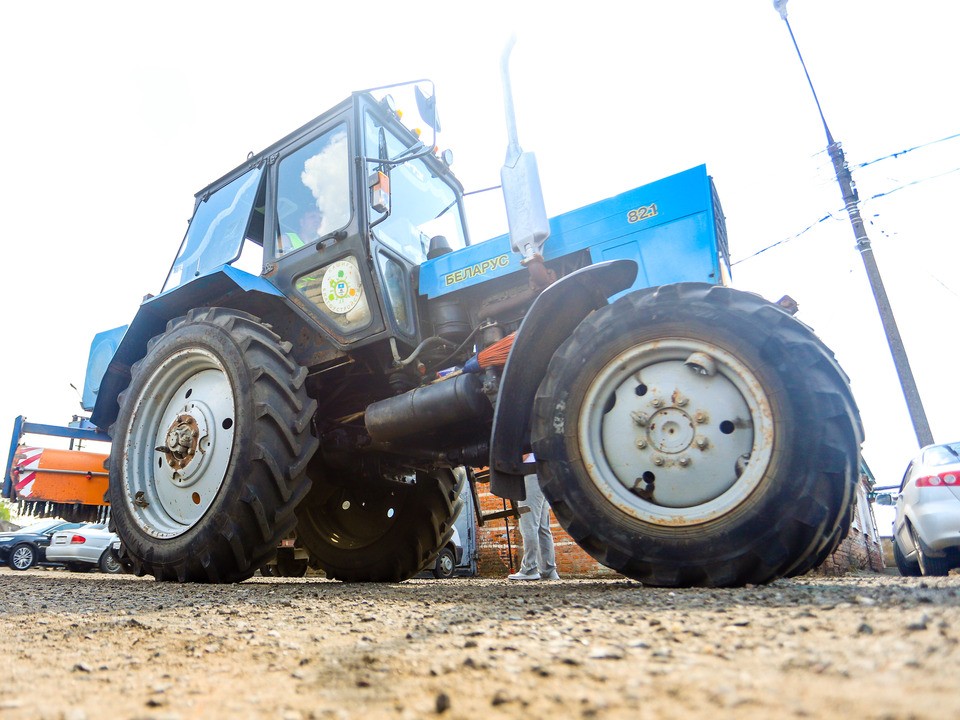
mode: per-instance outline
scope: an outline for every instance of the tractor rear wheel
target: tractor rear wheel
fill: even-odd
[[[115,528],[136,574],[153,574],[158,580],[236,582],[249,577],[274,554],[278,543],[295,525],[294,508],[310,488],[305,469],[318,443],[309,425],[317,403],[307,396],[304,384],[307,372],[290,357],[290,347],[254,316],[226,308],[192,310],[187,316],[169,322],[165,333],[150,341],[146,356],[133,366],[130,386],[120,397],[120,413],[112,431],[109,496]]]
[[[345,482],[337,476],[315,477],[311,491],[297,510],[298,519],[297,538],[309,550],[312,559],[330,578],[351,582],[398,582],[412,577],[431,564],[453,534],[453,522],[461,508],[460,491],[465,478],[461,470],[438,469],[432,472],[411,472],[407,482],[384,478],[359,482]]]
[[[846,378],[829,351],[804,324],[758,296],[719,286],[685,283],[632,293],[588,316],[556,352],[535,398],[532,439],[541,485],[561,524],[597,561],[645,584],[670,587],[731,586],[765,582],[807,568],[840,540],[837,529],[849,515],[859,471],[860,421]]]

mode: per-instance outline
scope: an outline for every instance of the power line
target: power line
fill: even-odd
[[[943,138],[918,145],[871,160],[854,166],[855,169],[862,168],[886,159],[896,158],[916,150],[928,147],[947,141],[960,138],[960,132]]]
[[[832,212],[825,215],[795,234],[766,246],[747,256],[731,262],[731,267],[754,258],[767,251],[785,244],[805,234],[828,219],[838,219]],[[872,195],[867,202],[890,195],[900,190],[931,180],[941,178],[960,171],[960,166],[945,172],[924,177],[901,185],[889,190]]]
[[[934,175],[932,175],[909,182],[887,191],[875,194],[868,199],[871,200],[886,196],[898,191],[921,183],[933,179],[937,179],[960,171],[960,167],[959,167]]]
[[[731,267],[756,257],[763,253],[787,243],[803,235],[828,219],[836,219],[833,213],[828,213],[816,221],[794,235],[776,242],[761,249],[743,258],[731,262]]]

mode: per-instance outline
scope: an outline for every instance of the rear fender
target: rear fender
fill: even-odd
[[[287,301],[282,294],[265,279],[238,270],[230,266],[225,266],[219,270],[148,300],[141,305],[135,317],[124,333],[112,357],[106,365],[101,378],[87,378],[91,398],[95,398],[91,421],[105,432],[115,420],[119,412],[118,395],[130,384],[130,367],[146,355],[149,340],[164,331],[168,322],[196,307],[207,306],[230,307],[265,316],[271,314],[268,310]],[[85,386],[84,395],[89,393]]]
[[[490,467],[490,490],[495,495],[516,500],[525,499],[523,476],[531,470],[523,464],[523,453],[528,452],[532,408],[537,389],[556,350],[588,314],[608,303],[607,298],[632,286],[637,274],[637,264],[631,260],[614,260],[584,267],[550,285],[535,301],[524,318],[515,339],[503,373],[491,434]]]

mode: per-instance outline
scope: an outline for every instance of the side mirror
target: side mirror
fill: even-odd
[[[433,129],[435,133],[440,132],[441,129],[436,106],[436,96],[432,95],[428,97],[419,86],[415,86],[415,96],[419,114],[426,124]]]
[[[379,130],[378,147],[378,156],[381,163],[377,170],[369,176],[368,183],[370,190],[370,202],[373,209],[380,213],[389,214],[391,207],[390,180],[388,158],[388,153],[385,130],[381,126]]]
[[[894,496],[890,493],[879,493],[874,495],[873,499],[878,505],[885,506],[894,506],[896,501]]]
[[[390,212],[390,179],[388,174],[384,171],[378,170],[369,177],[370,197],[371,206],[376,212],[387,214]]]

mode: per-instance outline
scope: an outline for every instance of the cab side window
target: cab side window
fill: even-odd
[[[292,252],[346,226],[351,217],[350,188],[350,170],[347,125],[341,123],[279,161],[276,218],[278,231],[277,248],[278,255]]]

